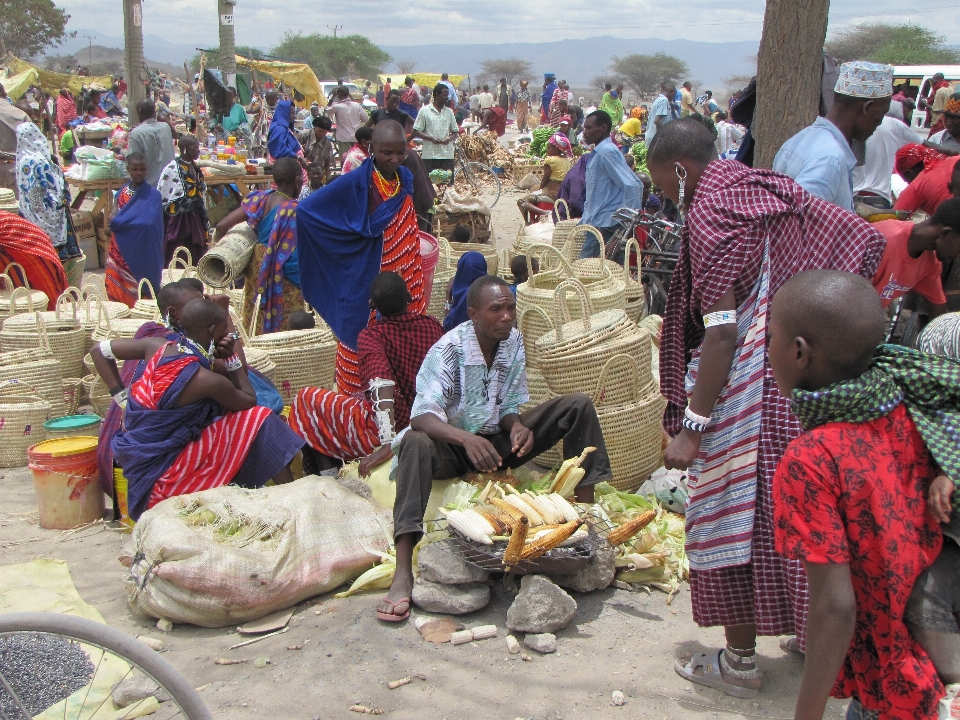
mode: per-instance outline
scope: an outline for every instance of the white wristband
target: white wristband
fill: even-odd
[[[729,324],[736,324],[737,320],[735,311],[719,311],[703,316],[704,329],[720,325]]]
[[[688,405],[684,412],[684,416],[691,421],[697,424],[706,426],[710,424],[712,420],[709,416],[702,416],[694,413]]]
[[[115,395],[113,395],[112,400],[122,409],[126,409],[128,401],[129,396],[129,392],[127,388],[125,388],[119,392]]]
[[[99,348],[102,355],[106,358],[115,361],[116,359],[112,349],[112,340],[106,340],[99,343]]]

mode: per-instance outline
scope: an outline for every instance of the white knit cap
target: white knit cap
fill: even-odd
[[[863,61],[854,61],[841,65],[839,77],[834,89],[836,93],[859,98],[881,98],[893,96],[893,66]]]

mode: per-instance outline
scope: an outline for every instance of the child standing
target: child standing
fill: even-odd
[[[927,493],[939,470],[960,478],[960,458],[956,441],[949,442],[950,424],[960,420],[960,366],[950,360],[884,344],[885,321],[879,298],[869,282],[852,274],[830,271],[808,271],[792,277],[775,295],[771,316],[769,358],[781,394],[792,398],[792,408],[807,432],[789,444],[773,480],[776,544],[779,553],[804,562],[810,593],[805,666],[795,716],[798,720],[821,719],[828,696],[853,698],[847,718],[934,719],[944,690],[933,663],[910,633],[903,619],[912,590],[923,572],[933,564],[943,544],[939,526],[927,507]]]

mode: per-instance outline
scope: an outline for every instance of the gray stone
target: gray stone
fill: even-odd
[[[137,675],[127,678],[119,683],[113,690],[111,694],[113,700],[119,708],[123,708],[138,702],[150,696],[154,695],[158,688],[158,684],[150,679],[142,675]]]
[[[447,585],[431,582],[418,578],[414,585],[412,596],[413,604],[425,611],[438,613],[453,614],[464,614],[476,611],[486,606],[490,600],[490,589],[487,585],[476,583],[460,585]]]
[[[543,654],[555,653],[556,649],[556,636],[551,633],[542,633],[538,634],[527,634],[524,639],[524,645],[528,648]]]
[[[576,573],[568,575],[558,576],[553,579],[557,585],[578,592],[590,592],[608,587],[614,580],[616,570],[615,563],[616,551],[604,542],[598,549],[588,565]]]
[[[543,575],[527,575],[522,578],[520,591],[507,613],[507,627],[513,630],[528,633],[545,633],[554,632],[567,626],[577,613],[577,603],[573,598]]]
[[[421,577],[426,581],[448,585],[456,585],[468,583],[483,583],[489,579],[489,572],[466,562],[460,553],[445,544],[438,544],[434,543],[424,547],[419,551],[418,562]]]

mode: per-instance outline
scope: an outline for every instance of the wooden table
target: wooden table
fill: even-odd
[[[75,210],[79,210],[81,205],[86,198],[88,192],[95,191],[100,191],[100,195],[96,200],[92,212],[95,219],[104,214],[109,197],[106,191],[114,192],[122,187],[128,181],[122,178],[103,180],[86,181],[67,178],[67,182],[75,192],[71,206]]]
[[[213,226],[233,208],[237,207],[244,197],[254,189],[266,189],[273,180],[272,175],[239,175],[235,176],[221,175],[205,175],[204,179],[206,186],[206,203],[208,215]],[[219,207],[222,203],[227,202],[229,197],[230,201],[226,207]],[[239,193],[230,187],[235,185]]]
[[[101,147],[105,141],[109,139],[114,130],[102,130],[90,131],[79,129],[75,131],[80,146],[88,146]]]

